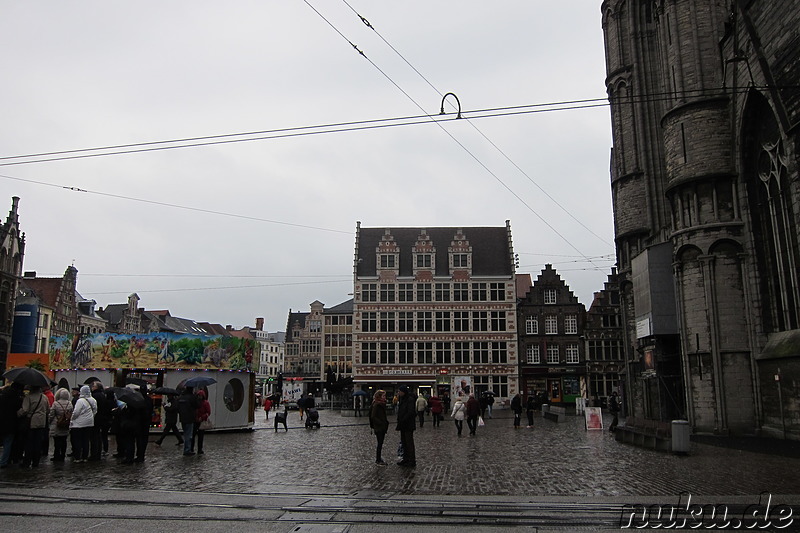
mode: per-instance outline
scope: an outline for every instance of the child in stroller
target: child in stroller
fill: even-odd
[[[314,428],[318,429],[320,428],[319,415],[318,411],[312,407],[306,409],[306,415],[305,428],[308,429]]]

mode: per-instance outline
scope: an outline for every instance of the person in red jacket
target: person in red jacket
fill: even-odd
[[[438,427],[442,418],[443,405],[440,399],[436,396],[432,396],[429,401],[430,408],[433,420],[433,426]]]
[[[268,397],[264,400],[263,408],[264,406],[265,416],[265,420],[269,420],[269,413],[273,404],[272,400]]]
[[[207,396],[205,390],[199,390],[197,394],[199,405],[196,411],[195,420],[195,440],[197,444],[197,454],[204,454],[203,446],[205,430],[201,427],[203,422],[209,419],[211,412],[211,408],[210,404],[206,398]]]

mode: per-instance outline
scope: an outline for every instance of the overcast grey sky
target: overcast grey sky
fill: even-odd
[[[520,272],[535,275],[551,262],[587,308],[615,261],[609,179],[610,129],[607,106],[544,112],[533,105],[605,98],[605,70],[599,1],[435,1],[373,2],[353,0],[70,2],[0,2],[0,51],[4,81],[0,86],[0,157],[340,123],[438,115],[443,93],[455,92],[466,116],[498,116],[376,128],[74,159],[28,162],[97,152],[0,160],[0,210],[5,218],[13,196],[20,196],[20,221],[27,238],[24,270],[59,277],[72,262],[78,270],[78,291],[102,305],[122,302],[135,291],[146,309],[169,309],[175,316],[242,327],[264,316],[269,331],[284,330],[288,309],[304,311],[316,299],[331,307],[351,297],[355,222],[367,227],[414,226],[503,226],[510,219]],[[370,21],[371,30],[353,11]]]

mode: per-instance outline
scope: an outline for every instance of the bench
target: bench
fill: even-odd
[[[542,406],[542,415],[544,419],[550,420],[556,422],[562,422],[566,415],[566,410],[564,407],[554,406],[548,405],[546,404]]]
[[[633,417],[628,417],[624,426],[618,426],[615,431],[615,439],[616,441],[662,451],[671,451],[672,447],[672,440],[671,423]]]

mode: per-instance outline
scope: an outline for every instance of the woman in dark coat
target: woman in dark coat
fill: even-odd
[[[386,392],[382,390],[375,391],[373,402],[370,411],[369,420],[371,428],[375,434],[377,439],[376,458],[376,464],[384,467],[387,463],[382,458],[382,450],[383,444],[389,425],[386,413]]]

